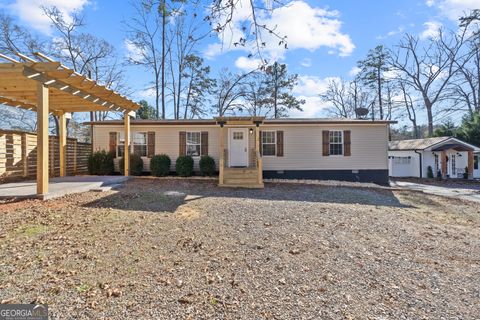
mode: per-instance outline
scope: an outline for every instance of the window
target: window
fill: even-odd
[[[144,132],[136,132],[132,133],[131,140],[131,144],[133,147],[133,153],[134,153],[142,157],[147,157],[147,134]],[[125,137],[124,132],[119,132],[118,136],[117,151],[117,157],[123,157],[125,148]]]
[[[332,155],[343,155],[343,131],[329,131],[329,154]]]
[[[186,154],[190,156],[200,156],[201,152],[201,133],[199,132],[187,132],[186,135]]]
[[[147,133],[143,132],[136,132],[132,134],[133,153],[142,157],[146,157],[147,155]]]
[[[243,140],[243,132],[233,132],[233,139],[236,140]]]
[[[125,136],[123,132],[119,132],[117,136],[118,136],[117,151],[117,157],[122,157],[124,156],[125,142]]]
[[[404,164],[402,165],[410,164],[411,158],[412,157],[394,157],[394,163],[397,164]]]
[[[479,156],[474,156],[474,170],[478,170],[479,168]]]
[[[265,156],[275,156],[276,154],[276,132],[274,131],[262,131],[262,155]]]
[[[439,158],[438,154],[435,154],[434,157],[434,175],[436,175],[439,169]]]

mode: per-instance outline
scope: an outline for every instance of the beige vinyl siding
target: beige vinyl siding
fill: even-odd
[[[263,170],[346,170],[369,169],[388,169],[387,147],[388,145],[388,125],[350,125],[346,126],[334,125],[304,125],[261,126],[261,130],[282,130],[284,133],[284,157],[268,156],[263,157]],[[322,130],[351,130],[351,156],[322,156]]]
[[[179,154],[179,131],[199,132],[208,131],[208,149],[209,155],[213,157],[216,163],[218,170],[219,156],[219,126],[197,126],[193,127],[179,126],[149,126],[131,125],[131,132],[155,132],[155,154],[167,154],[172,160],[171,170],[175,171],[175,162]],[[108,151],[109,141],[109,132],[123,132],[123,126],[119,126],[105,125],[107,126],[95,125],[93,132],[93,151],[104,150]],[[144,164],[144,171],[150,171],[149,163],[150,159],[146,157],[142,157]],[[194,157],[194,170],[197,171],[199,170],[198,162],[200,157]],[[118,171],[118,158],[114,160],[115,166],[115,170]]]
[[[263,170],[335,170],[388,169],[387,149],[388,145],[388,124],[358,124],[339,125],[317,124],[291,124],[287,125],[261,125],[259,130],[280,130],[284,132],[284,157],[273,156],[263,157]],[[209,131],[209,155],[214,158],[218,168],[220,155],[219,144],[220,127],[215,125],[179,126],[162,126],[132,125],[131,132],[147,132],[152,131],[156,132],[156,143],[155,154],[165,153],[170,156],[172,163],[171,169],[174,170],[179,151],[179,131]],[[322,130],[351,130],[351,156],[322,156]],[[109,132],[118,131],[123,131],[123,125],[95,125],[93,131],[93,150],[109,150]],[[252,151],[255,147],[255,134],[249,135],[249,151],[250,165],[254,164]],[[224,130],[225,138],[225,148],[228,148],[228,128],[234,126],[225,126]],[[144,157],[144,170],[149,172],[149,159]],[[198,171],[198,158],[195,158],[195,170]],[[249,128],[256,130],[254,126],[243,126]],[[118,171],[118,158],[115,162]]]

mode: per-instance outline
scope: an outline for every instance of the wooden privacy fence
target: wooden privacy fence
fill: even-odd
[[[37,162],[36,149],[37,139],[36,134],[19,131],[5,130],[0,130],[0,182],[4,182],[8,180],[18,180],[24,178],[35,178]],[[91,144],[78,142],[77,139],[68,138],[66,152],[66,165],[67,175],[88,174],[88,158],[91,153],[92,148]],[[59,140],[58,136],[49,136],[49,177],[55,177],[60,175],[59,146]]]

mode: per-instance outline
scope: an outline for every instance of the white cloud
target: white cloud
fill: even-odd
[[[259,23],[274,28],[276,33],[282,36],[286,36],[289,50],[305,49],[313,52],[321,47],[326,47],[336,54],[346,57],[352,53],[355,47],[349,35],[341,32],[342,23],[339,19],[339,12],[311,6],[303,0],[296,0],[273,10],[269,16],[258,16]],[[233,17],[232,21],[223,34],[219,35],[220,42],[209,46],[204,54],[209,58],[219,54],[223,51],[240,50],[250,51],[257,44],[253,42],[246,43],[246,47],[234,46],[235,41],[246,36],[241,28],[251,20],[250,2],[246,0],[240,0],[238,8]],[[267,60],[281,60],[287,51],[283,45],[278,45],[279,39],[267,32],[262,32],[262,41],[266,43],[265,51]]]
[[[42,32],[48,34],[50,31],[50,19],[43,14],[42,7],[57,7],[64,16],[67,22],[71,17],[72,13],[76,11],[81,11],[89,2],[89,0],[15,0],[9,7],[10,10],[19,17],[21,21]]]
[[[305,100],[305,104],[302,107],[303,111],[294,110],[290,112],[290,117],[302,117],[306,118],[317,117],[321,117],[322,113],[325,109],[329,107],[330,105],[322,100],[319,95],[325,92],[330,81],[339,81],[339,77],[333,77],[321,78],[314,76],[303,75],[298,77],[298,83],[293,90],[293,94],[299,99]]]
[[[362,69],[357,66],[354,66],[349,72],[349,76],[354,77],[360,73],[361,70]]]
[[[262,63],[260,59],[250,59],[246,57],[242,56],[235,61],[235,66],[240,69],[246,72],[248,72],[256,69],[260,67]]]
[[[459,17],[463,16],[465,13],[469,13],[471,10],[480,8],[480,0],[427,0],[426,5],[430,7],[437,7],[443,15],[452,20],[457,21]]]
[[[127,51],[127,55],[126,53],[127,58],[131,59],[135,61],[140,61],[143,59],[142,48],[140,48],[131,41],[127,39],[124,42],[124,46],[126,49]]]
[[[434,39],[438,37],[439,35],[439,31],[442,27],[442,23],[435,21],[429,21],[424,23],[425,28],[423,32],[420,34],[420,38],[423,39],[433,38]]]
[[[312,66],[312,60],[310,58],[307,58],[303,59],[300,63],[302,66],[307,68]]]

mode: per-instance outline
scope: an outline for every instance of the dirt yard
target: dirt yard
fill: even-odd
[[[34,201],[0,204],[0,300],[4,303],[47,302],[53,319],[410,319],[480,319],[480,205],[411,192],[393,192],[388,190],[307,185],[267,184],[264,190],[219,189],[212,181],[161,180],[137,178],[118,191],[79,194],[44,202]]]

